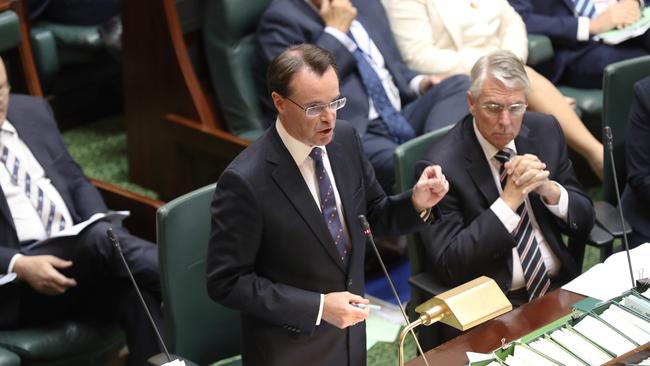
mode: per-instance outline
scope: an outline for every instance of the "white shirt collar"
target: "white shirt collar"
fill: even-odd
[[[475,118],[473,118],[473,126],[475,134],[480,145],[484,153],[487,160],[490,161],[499,150],[484,138],[480,132],[477,127]],[[518,154],[515,145],[514,140],[512,140],[506,144],[505,148],[510,149],[514,155]]]
[[[326,155],[326,150],[324,146],[311,146],[304,143],[298,140],[289,134],[282,124],[278,118],[276,121],[275,126],[281,140],[288,150],[290,154],[296,163],[299,167],[309,156],[314,147],[318,147],[322,149]]]
[[[17,133],[17,132],[14,126],[6,119],[5,120],[3,124],[2,122],[2,127],[1,125],[0,129],[2,132],[6,132],[14,134]]]

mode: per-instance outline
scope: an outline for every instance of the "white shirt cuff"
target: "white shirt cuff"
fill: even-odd
[[[568,210],[568,193],[564,187],[555,181],[551,181],[560,189],[561,193],[560,198],[557,205],[548,205],[542,198],[542,201],[549,211],[559,218],[566,222],[567,218]]]
[[[589,32],[590,18],[586,17],[578,17],[577,38],[578,41],[585,41],[589,40],[590,36]]]
[[[16,261],[18,258],[23,257],[23,254],[17,253],[11,259],[8,266],[7,273],[13,273],[13,269]]]
[[[517,226],[520,220],[520,216],[509,207],[502,198],[499,197],[490,207],[497,217],[502,223],[508,232],[513,232]]]
[[[412,90],[418,95],[420,95],[419,87],[420,83],[425,76],[426,75],[418,75],[416,76],[410,80],[409,85]]]
[[[329,26],[324,28],[324,32],[330,34],[342,43],[351,53],[355,51],[357,47],[356,43],[346,34],[337,29]]]
[[[320,302],[318,315],[316,321],[316,326],[320,325],[322,317],[324,304],[324,294],[320,294]]]

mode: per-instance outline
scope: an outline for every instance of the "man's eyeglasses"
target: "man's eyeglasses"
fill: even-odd
[[[516,103],[505,106],[500,104],[492,103],[488,103],[481,105],[481,108],[490,114],[495,116],[500,114],[504,109],[507,110],[510,115],[520,115],[524,113],[527,108],[527,104],[523,103]]]
[[[300,108],[304,111],[307,117],[311,118],[319,116],[328,109],[331,111],[336,111],[344,107],[346,103],[346,97],[342,97],[327,104],[317,105],[308,107],[304,107],[299,104],[290,98],[288,97],[284,97]]]

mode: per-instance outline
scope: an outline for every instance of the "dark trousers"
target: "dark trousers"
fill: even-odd
[[[63,294],[54,296],[41,294],[35,291],[27,284],[20,284],[20,312],[17,326],[34,326],[64,320],[119,321],[126,333],[129,352],[129,365],[145,365],[148,357],[160,352],[158,341],[116,249],[107,237],[106,230],[111,226],[105,222],[97,222],[84,230],[76,237],[57,238],[47,245],[26,251],[25,255],[43,255],[48,254],[73,261],[71,268],[61,269],[61,273],[76,280],[78,285],[69,289]],[[112,228],[120,241],[124,255],[144,296],[155,322],[162,330],[161,297],[156,245],[131,235],[127,230],[120,227]]]
[[[423,95],[403,108],[402,113],[412,126],[417,136],[456,123],[469,113],[466,94],[469,88],[469,79],[464,75],[456,75],[448,78],[430,89]],[[394,161],[393,152],[398,145],[389,134],[386,127],[380,118],[369,122],[368,128],[363,138],[364,150],[375,171],[378,180],[387,193],[393,193],[395,180]]]

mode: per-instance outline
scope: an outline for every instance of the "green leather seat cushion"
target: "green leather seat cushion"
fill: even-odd
[[[21,363],[19,356],[12,352],[4,348],[0,348],[0,366],[19,366]]]
[[[20,40],[20,35],[19,20],[17,15],[12,11],[5,11],[0,13],[0,51],[4,51],[11,48],[15,47],[19,44]]]
[[[109,325],[98,323],[63,322],[42,327],[0,331],[0,344],[23,358],[27,360],[50,360],[95,351],[102,348],[108,350],[115,349],[124,343],[124,336],[118,325]]]

